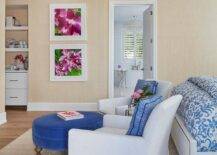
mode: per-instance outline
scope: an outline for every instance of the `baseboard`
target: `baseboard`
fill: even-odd
[[[30,102],[27,107],[27,111],[64,111],[69,110],[86,111],[97,111],[98,109],[98,104],[96,103],[55,103],[39,102]]]
[[[27,111],[27,106],[5,106],[5,109],[6,111],[9,110],[24,111]]]
[[[4,113],[0,113],[0,125],[1,125],[7,122],[6,117],[6,112],[2,112]]]

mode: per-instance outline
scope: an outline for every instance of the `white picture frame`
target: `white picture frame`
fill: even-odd
[[[50,47],[50,81],[87,81],[87,74],[88,70],[87,63],[87,45],[85,44],[51,44]],[[77,53],[76,50],[78,51],[81,56],[80,57],[79,61],[81,65],[80,65],[79,69],[69,69],[66,71],[62,67],[63,61],[69,61],[68,62],[72,61],[70,59],[72,58],[63,58],[66,57],[66,56],[63,55],[68,55],[67,56],[68,57],[71,57],[67,54]],[[63,54],[64,51],[64,49],[66,54]],[[59,56],[60,54],[58,53],[61,53],[61,56]],[[65,73],[64,74],[64,75],[61,74]]]
[[[87,17],[86,10],[86,4],[84,3],[80,3],[76,4],[50,4],[50,41],[63,41],[82,40],[87,40],[87,34],[86,15]],[[64,13],[59,13],[59,16],[57,16],[57,10],[59,9],[63,9],[63,10],[73,12],[71,11],[72,9],[74,14],[76,11],[74,11],[80,9],[79,13],[77,12],[80,20],[78,21],[77,21],[73,19],[68,20],[68,15],[66,18],[64,17]],[[57,26],[57,22],[58,23],[62,23],[60,22],[59,18],[64,19],[67,19],[63,21],[67,21],[71,23],[76,23],[69,26],[61,26],[64,24],[58,24],[60,26]],[[73,31],[79,29],[75,26],[71,26],[74,25],[79,25],[80,29],[80,33],[73,33]],[[63,34],[64,31],[64,33],[66,32],[70,32],[70,34]],[[62,32],[60,33],[57,32]]]

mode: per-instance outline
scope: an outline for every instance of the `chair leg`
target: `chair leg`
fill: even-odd
[[[43,149],[40,147],[36,146],[35,149],[36,155],[41,155],[41,153]]]

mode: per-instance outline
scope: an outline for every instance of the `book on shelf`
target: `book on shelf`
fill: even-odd
[[[66,121],[80,119],[84,118],[84,115],[76,111],[61,111],[63,112],[59,112],[58,111],[57,116]]]

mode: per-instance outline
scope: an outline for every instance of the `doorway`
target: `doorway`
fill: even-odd
[[[126,96],[131,95],[133,91],[135,86],[138,79],[156,79],[157,75],[156,60],[156,23],[155,8],[156,6],[155,1],[151,2],[137,1],[126,1],[122,2],[110,1],[110,18],[109,22],[110,34],[109,38],[110,43],[109,56],[109,98]]]

